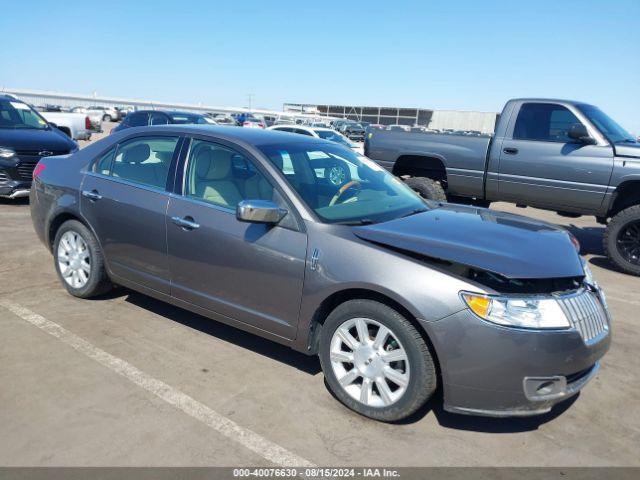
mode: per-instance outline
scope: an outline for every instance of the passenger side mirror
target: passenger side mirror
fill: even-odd
[[[240,221],[254,223],[277,224],[288,214],[287,210],[281,208],[273,202],[264,200],[244,200],[239,202],[236,209],[236,218]]]
[[[571,125],[571,126],[568,132],[568,136],[572,139],[580,142],[586,144],[595,144],[596,142],[595,138],[590,137],[586,127],[581,123],[575,123]]]

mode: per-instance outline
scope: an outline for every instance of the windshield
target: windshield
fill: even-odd
[[[33,129],[44,130],[49,128],[47,122],[27,104],[20,101],[8,99],[0,99],[0,128],[13,129]]]
[[[340,145],[320,144],[310,144],[305,142],[286,145],[267,145],[259,148],[282,173],[288,182],[324,223],[360,224],[377,223],[393,219],[426,209],[426,203],[400,180],[372,161]]]
[[[317,135],[321,138],[327,140],[342,144],[351,148],[354,144],[345,137],[337,132],[329,130],[314,130]]]
[[[611,143],[635,143],[635,138],[619,125],[612,119],[598,108],[591,105],[582,104],[577,107],[604,135]]]

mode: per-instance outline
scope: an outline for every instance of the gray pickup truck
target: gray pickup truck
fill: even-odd
[[[508,102],[500,115],[493,135],[466,135],[376,130],[368,131],[365,140],[365,154],[402,179],[425,198],[487,206],[493,201],[503,201],[555,211],[564,216],[594,215],[600,223],[607,225],[604,237],[604,249],[611,261],[624,272],[640,276],[640,143],[597,107],[579,102],[549,99],[515,99]]]

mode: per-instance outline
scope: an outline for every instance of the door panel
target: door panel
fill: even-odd
[[[169,293],[169,273],[167,255],[165,216],[168,200],[168,193],[130,184],[111,178],[90,173],[85,176],[83,184],[83,192],[94,192],[102,197],[98,200],[92,200],[83,195],[81,199],[81,209],[82,213],[94,230],[101,244],[109,271],[121,277],[164,293]]]
[[[600,207],[609,182],[613,166],[612,148],[604,146],[549,142],[504,139],[500,156],[499,179],[499,199],[532,205],[556,207],[562,206],[568,210],[586,210],[595,211]]]
[[[306,234],[276,226],[239,222],[232,211],[187,198],[172,196],[170,200],[167,215],[169,266],[171,273],[171,294],[177,298],[290,339],[295,338],[302,290],[307,244]],[[172,221],[173,216],[182,219],[187,218],[199,225],[196,229],[183,228]]]

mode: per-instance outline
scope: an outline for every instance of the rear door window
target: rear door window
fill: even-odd
[[[158,188],[164,190],[166,187],[169,170],[178,141],[178,137],[137,137],[119,145],[113,163],[110,174],[114,177],[139,184]]]
[[[147,126],[148,124],[148,113],[144,113],[140,112],[141,113],[133,113],[128,115],[127,118],[128,118],[127,123],[130,127]]]

